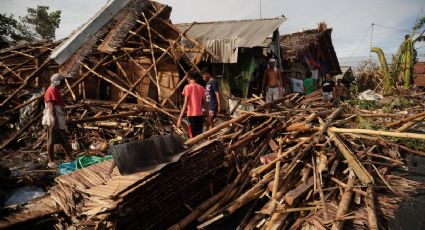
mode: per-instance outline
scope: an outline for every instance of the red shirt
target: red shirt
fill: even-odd
[[[64,101],[60,92],[57,88],[53,86],[49,86],[45,93],[44,98],[45,103],[49,102],[50,101],[54,102],[54,105],[57,105],[64,106]]]
[[[189,84],[185,86],[183,91],[182,94],[183,96],[187,96],[188,98],[187,116],[199,116],[203,115],[202,110],[202,102],[205,91],[204,87],[196,83],[194,84]]]

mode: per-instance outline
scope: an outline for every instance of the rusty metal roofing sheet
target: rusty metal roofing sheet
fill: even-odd
[[[243,20],[227,21],[207,22],[197,23],[186,33],[191,37],[202,43],[219,58],[216,62],[223,63],[236,63],[237,61],[238,47],[244,47],[251,48],[257,46],[262,46],[267,37],[273,33],[287,18],[282,17],[278,17],[276,18],[265,19]],[[183,32],[192,24],[176,24],[176,27]]]

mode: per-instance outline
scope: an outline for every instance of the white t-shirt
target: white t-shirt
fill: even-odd
[[[312,79],[317,80],[319,79],[319,73],[318,69],[315,69],[311,71],[312,75]]]
[[[293,92],[302,93],[304,93],[303,82],[302,80],[294,78],[289,79],[291,80],[292,88],[293,88]]]

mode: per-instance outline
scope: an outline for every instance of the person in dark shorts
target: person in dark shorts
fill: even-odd
[[[51,84],[44,94],[45,109],[43,113],[42,123],[45,128],[47,134],[47,138],[48,166],[52,168],[57,168],[54,158],[54,144],[61,144],[65,152],[66,161],[72,161],[73,159],[71,155],[72,148],[68,141],[68,138],[65,129],[66,122],[65,118],[64,101],[61,94],[60,90],[64,85],[64,76],[57,73],[52,75],[51,80]]]
[[[332,79],[332,77],[330,74],[326,74],[325,76],[325,80],[322,83],[322,91],[323,99],[328,102],[334,99],[335,97],[335,83]]]
[[[205,94],[205,89],[200,85],[196,82],[196,78],[197,74],[191,70],[188,74],[187,79],[189,83],[184,88],[182,94],[184,97],[184,103],[179,117],[177,123],[177,127],[181,127],[181,120],[183,116],[185,111],[187,110],[186,114],[188,118],[190,125],[192,134],[192,138],[202,133],[203,129],[203,115],[202,108],[203,104],[206,105]],[[207,111],[208,114],[208,106],[205,106]]]
[[[219,112],[220,114],[221,103],[220,94],[217,80],[211,74],[208,70],[209,69],[203,69],[201,73],[203,79],[207,82],[206,85],[206,89],[205,96],[207,104],[208,104],[209,112],[207,115],[207,128],[209,129],[213,127],[214,125],[214,120],[216,117]]]

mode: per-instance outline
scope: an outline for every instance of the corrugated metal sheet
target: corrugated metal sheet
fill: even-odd
[[[55,62],[59,64],[63,64],[67,59],[85,43],[98,31],[112,18],[132,0],[110,0],[106,6],[102,8],[99,12],[84,25],[71,35],[72,36],[54,50],[50,56]]]
[[[220,59],[214,62],[223,63],[236,63],[237,61],[238,47],[244,47],[251,48],[257,46],[262,46],[267,37],[273,33],[286,19],[283,17],[277,17],[279,18],[247,20],[224,21],[197,23],[186,33],[191,37],[202,43],[213,53]],[[191,24],[177,24],[176,27],[182,32],[186,30]]]

